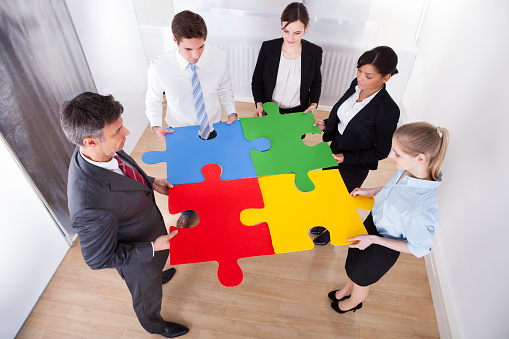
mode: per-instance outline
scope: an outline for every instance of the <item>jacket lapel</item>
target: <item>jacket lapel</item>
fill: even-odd
[[[135,180],[128,177],[103,168],[91,164],[85,160],[83,158],[78,150],[74,155],[79,166],[84,172],[103,186],[111,185],[110,186],[111,191],[126,191],[141,190],[149,192],[152,190],[145,185]],[[130,166],[134,163],[127,157],[125,157],[125,152],[121,151],[117,154]],[[132,167],[139,171],[145,178],[148,181],[143,171],[137,165]]]
[[[273,44],[270,54],[268,58],[269,62],[271,80],[267,83],[273,84],[271,95],[275,87],[277,79],[277,77],[279,66],[281,55],[281,47],[283,42],[283,38],[277,40],[275,44]]]
[[[385,88],[385,83],[382,88],[369,103],[352,118],[345,129],[344,133],[345,133],[367,117],[375,112],[380,103],[380,102],[387,92]]]
[[[308,42],[304,40],[300,40],[302,41],[301,63],[301,88],[304,83],[310,69],[310,68],[312,61],[312,56],[308,47]]]

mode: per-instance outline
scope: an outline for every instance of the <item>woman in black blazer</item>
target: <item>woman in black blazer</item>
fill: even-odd
[[[281,18],[282,33],[283,37],[263,42],[259,54],[252,79],[252,91],[256,107],[255,116],[260,116],[264,114],[262,105],[266,102],[274,102],[278,104],[281,113],[306,112],[310,111],[314,112],[317,107],[321,91],[321,78],[322,48],[301,38],[309,27],[309,17],[306,7],[301,3],[295,2],[288,5],[283,12]]]
[[[331,149],[334,157],[337,161],[339,171],[349,192],[362,185],[370,170],[377,170],[378,161],[387,157],[391,150],[392,136],[397,126],[400,114],[399,108],[386,90],[386,82],[394,75],[398,73],[397,66],[398,57],[391,47],[379,46],[362,54],[357,63],[357,78],[353,80],[349,89],[334,106],[327,121],[317,120],[315,124],[324,132],[323,141],[331,141]],[[322,227],[315,227],[311,229],[311,234],[322,234],[313,240],[316,245],[326,245],[330,240],[329,232]]]

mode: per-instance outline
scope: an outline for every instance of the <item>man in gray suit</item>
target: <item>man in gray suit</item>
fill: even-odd
[[[133,306],[140,323],[146,331],[171,338],[183,335],[188,332],[188,328],[180,324],[164,321],[160,314],[162,298],[162,284],[169,281],[173,275],[174,269],[162,272],[169,254],[170,240],[177,232],[167,233],[163,218],[155,202],[153,190],[166,195],[172,186],[167,180],[149,177],[122,149],[129,131],[123,126],[122,118],[123,106],[111,96],[103,96],[95,93],[85,92],[61,106],[61,126],[68,139],[77,146],[71,160],[68,176],[68,204],[73,227],[77,231],[80,241],[82,254],[88,266],[93,269],[116,268],[120,275],[125,281],[132,296]]]

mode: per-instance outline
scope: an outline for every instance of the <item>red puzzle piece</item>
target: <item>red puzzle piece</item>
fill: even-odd
[[[243,273],[236,260],[242,258],[274,254],[269,228],[266,223],[253,226],[245,226],[240,221],[240,212],[245,209],[252,208],[264,208],[263,199],[257,178],[250,178],[224,181],[220,179],[221,167],[217,165],[206,165],[202,169],[205,180],[199,183],[176,185],[169,192],[169,210],[172,214],[191,209],[195,210],[199,214],[200,220],[199,224],[192,228],[186,229],[170,227],[170,231],[178,229],[178,233],[171,241],[170,264],[174,265],[212,261],[217,261],[219,265],[218,272],[218,279],[225,286],[236,286],[243,281]]]

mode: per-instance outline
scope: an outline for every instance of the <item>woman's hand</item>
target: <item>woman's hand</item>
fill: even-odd
[[[337,161],[338,164],[341,164],[344,160],[344,154],[342,153],[338,154],[333,154],[333,158]]]
[[[353,197],[359,196],[359,195],[367,197],[373,197],[383,188],[381,187],[378,187],[374,188],[356,188],[349,194]]]
[[[313,126],[318,126],[322,132],[325,130],[325,124],[323,120],[316,120]]]
[[[306,113],[307,113],[311,111],[312,113],[313,114],[314,114],[317,108],[317,104],[315,103],[311,103],[311,105],[303,112]]]
[[[370,245],[375,244],[386,247],[399,252],[404,253],[411,253],[407,245],[406,240],[390,239],[375,235],[359,235],[359,236],[348,238],[348,241],[354,241],[355,243],[349,245],[350,248],[357,248],[363,250],[370,246]]]
[[[256,111],[255,109],[254,117],[260,117],[264,115],[265,115],[265,113],[263,107],[263,103],[259,102],[258,102],[256,106]]]
[[[359,236],[348,238],[348,241],[354,241],[355,243],[349,245],[350,248],[357,248],[361,250],[363,250],[370,246],[372,244],[376,243],[377,239],[381,237],[374,235],[359,235]]]

